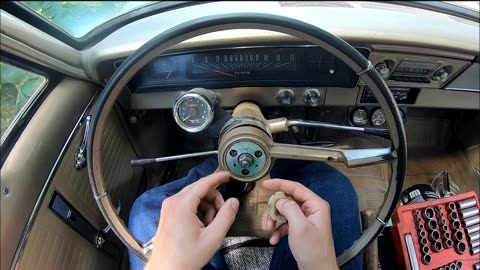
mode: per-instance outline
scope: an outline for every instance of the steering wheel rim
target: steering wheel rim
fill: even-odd
[[[338,266],[346,264],[367,247],[378,236],[393,213],[401,192],[405,175],[407,156],[406,137],[401,114],[388,87],[368,60],[349,44],[343,40],[313,25],[291,18],[276,15],[256,13],[238,13],[236,14],[224,14],[199,18],[181,24],[157,35],[129,56],[115,72],[107,83],[100,95],[92,115],[88,137],[87,152],[87,160],[88,172],[93,194],[99,208],[106,221],[123,243],[139,257],[145,261],[149,258],[152,247],[152,242],[142,243],[135,239],[124,223],[117,214],[104,185],[101,152],[103,131],[108,115],[119,95],[131,78],[144,66],[154,58],[172,46],[188,39],[205,34],[224,30],[245,29],[269,30],[286,34],[308,41],[324,49],[338,58],[351,68],[367,85],[371,89],[386,117],[391,138],[392,148],[392,174],[384,201],[379,209],[376,219],[350,247],[337,257]]]

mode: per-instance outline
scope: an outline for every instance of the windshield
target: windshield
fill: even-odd
[[[461,7],[473,10],[478,12],[480,9],[480,2],[478,1],[443,1],[443,2]]]
[[[142,6],[153,3],[153,1],[21,1],[21,3],[66,32],[70,35],[76,38],[82,37],[98,26],[116,17]]]
[[[154,3],[156,1],[21,1],[21,3],[41,16],[74,38],[81,38],[99,26],[114,18],[138,8]],[[479,1],[443,1],[443,2],[479,12]],[[320,6],[321,2],[299,1],[277,1],[280,6],[302,7],[307,5]],[[324,7],[356,7],[364,2],[337,2],[339,3],[326,2]],[[372,5],[370,1],[366,5]],[[403,6],[396,6],[400,9]]]

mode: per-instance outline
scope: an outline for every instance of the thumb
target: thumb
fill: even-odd
[[[288,199],[281,199],[276,202],[276,207],[279,213],[283,215],[288,221],[291,227],[295,225],[306,221],[306,218],[300,207],[295,201]]]
[[[230,198],[222,205],[213,221],[205,228],[206,236],[208,240],[206,241],[215,241],[221,243],[225,237],[228,231],[232,225],[238,212],[239,202],[237,198]]]

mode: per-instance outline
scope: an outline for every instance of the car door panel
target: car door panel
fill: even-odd
[[[0,222],[1,234],[1,269],[8,269],[26,224],[53,165],[66,141],[78,118],[98,88],[97,85],[70,78],[66,78],[56,86],[38,109],[22,133],[9,153],[1,169],[1,185],[3,191],[1,195],[1,213],[2,217]]]
[[[84,124],[73,127],[88,104],[98,86],[69,79],[54,89],[37,113],[47,112],[38,119],[33,119],[18,141],[23,144],[22,137],[37,135],[37,152],[44,149],[54,152],[57,156],[49,163],[34,151],[28,152],[24,144],[13,148],[2,169],[2,187],[7,185],[12,192],[2,197],[2,237],[13,231],[17,237],[9,236],[12,242],[2,241],[2,269],[9,269],[14,253],[18,252],[13,267],[17,269],[114,269],[119,267],[119,256],[113,256],[104,250],[99,249],[63,221],[48,207],[55,191],[59,193],[98,231],[107,226],[93,198],[86,168],[78,170],[74,167],[74,155],[82,140],[84,133]],[[119,114],[112,110],[104,135],[105,144],[102,155],[105,165],[106,185],[114,203],[120,202],[122,209],[121,217],[128,217],[128,210],[133,202],[142,172],[142,168],[132,168],[129,164],[129,160],[136,157],[123,128]],[[63,127],[47,124],[64,118],[71,122]],[[69,101],[72,108],[77,101],[80,107],[70,114],[65,114]],[[113,241],[119,250],[123,248],[116,237],[110,232],[107,238]],[[51,138],[49,134],[58,134],[53,130],[46,132],[48,128],[61,130],[65,140],[59,135]],[[20,158],[19,147],[25,155],[34,155],[23,160]],[[39,194],[43,195],[37,202],[36,213],[31,214]],[[31,125],[39,125],[34,131],[27,130]],[[4,210],[9,214],[10,222],[5,219]],[[55,106],[64,108],[62,112],[55,110]],[[29,194],[29,199],[18,196]],[[64,98],[53,98],[57,95]],[[67,145],[61,150],[67,140]],[[18,205],[13,204],[13,198]],[[69,132],[72,136],[67,139]],[[68,97],[63,96],[66,91]],[[59,117],[52,117],[54,113]],[[54,148],[58,143],[62,144]]]

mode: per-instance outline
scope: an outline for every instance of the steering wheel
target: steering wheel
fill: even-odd
[[[348,65],[367,85],[371,89],[386,117],[391,143],[390,148],[370,149],[354,149],[346,150],[273,143],[271,133],[288,130],[288,121],[281,119],[274,121],[264,119],[259,109],[252,103],[241,103],[234,111],[232,121],[225,125],[221,135],[218,153],[220,169],[229,171],[231,176],[235,179],[248,182],[257,180],[268,175],[274,158],[283,158],[343,162],[347,167],[360,166],[382,162],[391,162],[392,172],[389,186],[383,203],[376,218],[353,245],[336,258],[340,267],[348,262],[369,245],[380,233],[391,216],[398,200],[402,187],[405,175],[407,156],[406,137],[401,114],[388,87],[370,62],[355,49],[343,40],[317,27],[295,19],[275,15],[254,13],[239,13],[204,17],[186,22],[161,33],[146,43],[127,58],[112,76],[101,93],[93,113],[88,136],[87,155],[88,172],[94,197],[106,221],[125,245],[144,261],[148,261],[152,248],[153,240],[143,243],[137,241],[119,217],[106,190],[101,156],[102,136],[108,115],[121,92],[129,81],[141,68],[170,47],[188,39],[212,32],[235,29],[254,29],[275,31],[293,36],[305,40],[321,47]],[[236,149],[235,145],[246,144],[262,152],[264,162],[256,175],[243,177],[229,168],[228,156],[230,151]]]

